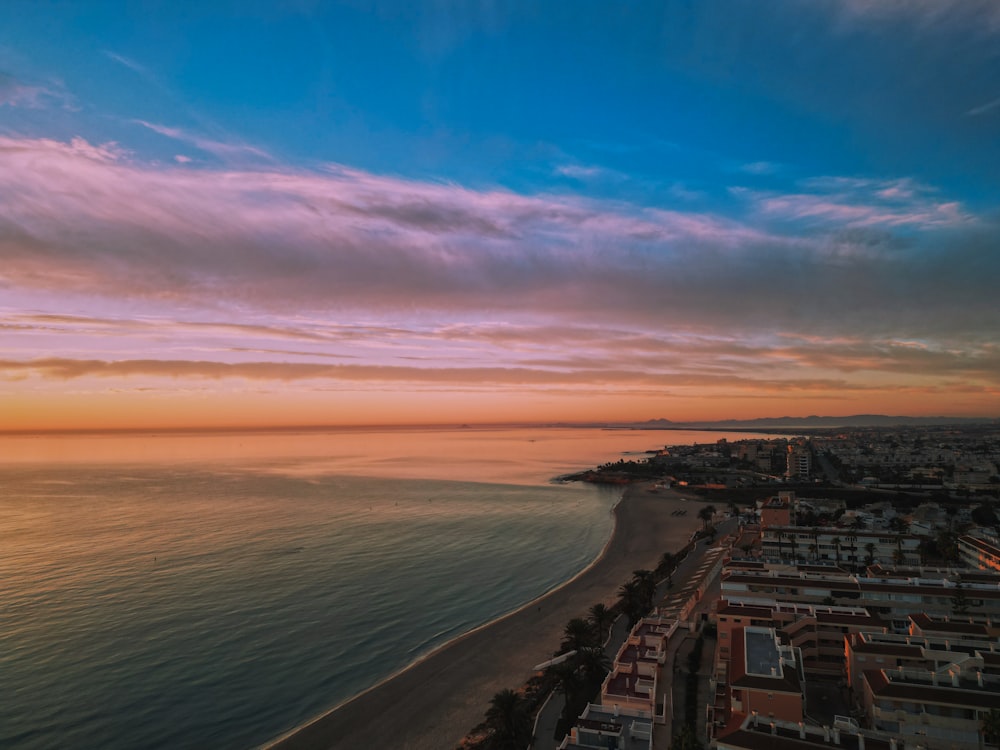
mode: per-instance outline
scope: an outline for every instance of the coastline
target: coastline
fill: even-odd
[[[397,747],[409,750],[437,750],[456,747],[470,729],[482,721],[492,695],[505,688],[518,689],[533,673],[531,666],[549,659],[560,641],[565,624],[597,602],[613,604],[618,586],[630,577],[633,570],[654,568],[663,552],[680,549],[699,525],[695,505],[671,490],[649,491],[644,484],[628,486],[613,509],[615,520],[610,538],[593,562],[565,583],[514,611],[450,641],[394,675],[291,732],[264,745],[269,750],[314,750],[345,747]],[[689,510],[686,516],[671,515],[677,509]]]

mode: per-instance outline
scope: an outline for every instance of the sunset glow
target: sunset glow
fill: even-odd
[[[272,3],[204,3],[204,9],[161,7],[131,17],[115,2],[70,7],[11,3],[0,9],[0,430],[106,428],[750,418],[818,414],[1000,416],[1000,328],[998,231],[1000,6],[989,2],[781,1],[765,14],[756,3],[593,5],[542,3],[501,11],[488,4],[308,4],[289,12]]]

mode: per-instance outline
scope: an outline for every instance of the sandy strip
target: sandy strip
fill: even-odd
[[[700,524],[696,515],[701,504],[685,501],[673,491],[630,487],[615,510],[615,529],[601,557],[592,566],[563,586],[515,612],[445,644],[417,663],[271,745],[278,750],[315,750],[331,748],[349,748],[413,750],[452,750],[472,727],[482,721],[492,695],[505,688],[518,688],[532,676],[531,667],[548,659],[559,644],[565,624],[574,617],[583,616],[594,603],[613,604],[617,588],[631,576],[633,569],[653,569],[664,551],[680,549]],[[670,514],[680,508],[688,511],[683,517]]]

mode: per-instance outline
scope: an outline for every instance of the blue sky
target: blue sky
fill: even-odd
[[[803,411],[878,410],[878,397],[897,410],[997,411],[997,201],[1000,189],[1000,4],[983,0],[775,0],[771,2],[392,2],[206,3],[34,2],[11,0],[0,9],[0,185],[6,316],[20,334],[5,346],[10,400],[27,404],[93,376],[95,391],[138,392],[135,377],[159,377],[165,399],[210,387],[219,374],[178,375],[192,361],[250,368],[232,375],[279,391],[289,381],[260,375],[260,365],[312,365],[334,356],[406,371],[316,372],[291,378],[303,388],[352,393],[414,378],[413,393],[435,392],[435,410],[453,387],[437,368],[467,372],[471,400],[487,366],[523,415],[550,404],[553,417],[577,413],[584,388],[605,398],[595,416],[673,416],[681,406],[692,419],[698,384],[718,381],[713,398],[744,417]],[[192,348],[135,334],[135,321],[178,327],[243,324],[300,332],[303,318],[311,325],[361,326],[379,350],[285,349],[253,341],[212,339]],[[75,362],[121,362],[136,348],[163,368],[112,375],[32,365],[54,351]],[[624,352],[588,347],[601,334],[647,343]],[[623,355],[640,364],[641,384],[619,377]],[[554,335],[566,344],[548,359],[533,348]],[[476,330],[458,347],[451,336],[456,327]],[[494,332],[514,328],[521,338],[500,343]],[[670,363],[682,352],[691,372]],[[59,332],[36,323],[62,319]]]

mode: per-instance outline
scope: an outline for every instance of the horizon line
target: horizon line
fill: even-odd
[[[678,430],[693,429],[740,431],[753,431],[753,428],[727,428],[723,425],[788,419],[800,422],[810,420],[849,419],[857,417],[878,417],[886,419],[923,420],[939,420],[943,426],[953,419],[956,423],[974,420],[989,422],[1000,421],[997,416],[912,415],[851,414],[847,415],[825,415],[762,417],[675,421],[664,418],[652,418],[645,420],[615,421],[611,420],[482,422],[437,422],[403,423],[226,425],[87,427],[21,428],[6,429],[0,427],[0,436],[116,434],[136,434],[167,433],[172,434],[217,433],[292,432],[302,431],[317,432],[336,430],[355,431],[446,429],[553,428],[623,428],[647,426],[646,429]],[[830,428],[855,426],[848,423],[837,425],[821,425]],[[771,424],[765,427],[778,428],[782,425]],[[800,424],[788,426],[804,427]]]

